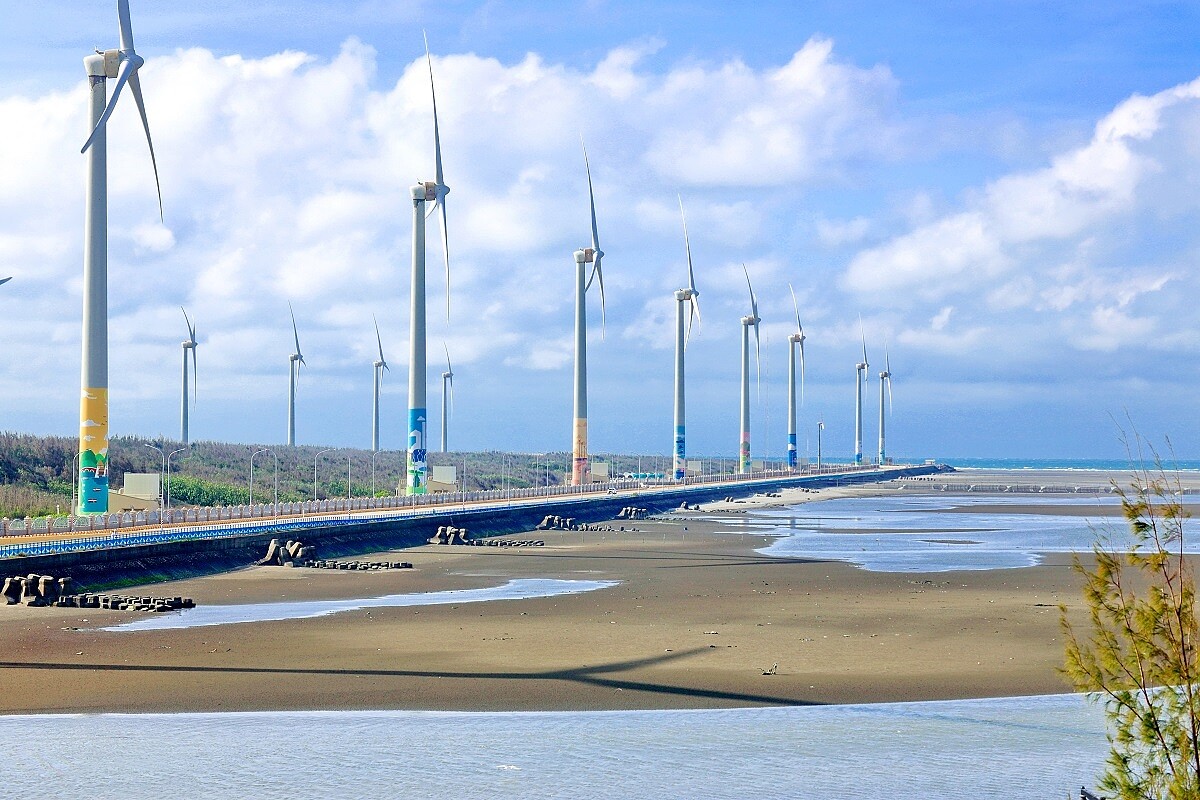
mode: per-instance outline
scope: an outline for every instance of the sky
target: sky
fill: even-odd
[[[1168,2],[657,2],[229,2],[130,3],[163,194],[160,222],[146,143],[133,104],[124,96],[109,124],[110,423],[113,434],[178,436],[184,305],[197,325],[199,369],[192,438],[267,444],[285,441],[291,302],[307,364],[298,381],[298,443],[369,447],[375,315],[390,368],[384,379],[382,447],[405,447],[412,183],[433,178],[432,115],[422,30],[431,46],[449,201],[450,310],[436,227],[429,248],[429,407],[436,440],[444,345],[456,374],[449,443],[454,450],[564,451],[571,446],[574,250],[590,240],[581,135],[588,145],[603,250],[606,300],[602,327],[598,292],[589,292],[589,428],[592,453],[671,451],[674,291],[687,283],[679,198],[686,210],[702,320],[687,346],[688,453],[732,456],[737,446],[741,317],[750,310],[743,263],[759,298],[762,360],[751,398],[754,455],[781,455],[786,438],[787,337],[796,327],[789,283],[807,336],[799,453],[815,459],[818,421],[827,458],[853,453],[855,365],[867,343],[866,453],[876,450],[880,368],[890,362],[895,399],[887,410],[888,452],[900,458],[1121,458],[1121,432],[1133,430],[1189,459],[1200,456],[1194,420],[1200,328],[1196,259],[1200,251],[1200,4]],[[81,57],[117,43],[115,2],[0,0],[0,20],[10,45],[0,55],[0,277],[14,276],[0,291],[0,430],[74,436],[78,417],[86,90]]]

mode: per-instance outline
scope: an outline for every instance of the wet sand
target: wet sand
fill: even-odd
[[[1079,583],[1066,556],[1050,556],[1042,566],[1025,569],[924,574],[867,572],[844,563],[772,558],[753,552],[771,541],[741,524],[755,507],[782,501],[760,497],[745,503],[708,505],[705,511],[625,524],[626,533],[541,532],[508,537],[545,539],[546,547],[513,549],[430,546],[402,551],[413,570],[361,573],[263,567],[147,588],[143,594],[191,596],[203,604],[362,597],[501,585],[512,577],[619,580],[616,587],[573,596],[410,608],[378,608],[318,618],[162,631],[106,632],[94,629],[134,617],[128,613],[0,606],[0,714],[63,711],[194,711],[292,709],[388,709],[524,710],[736,707],[762,705],[895,701],[1052,693],[1070,690],[1057,671],[1063,660],[1058,603],[1079,611]],[[822,499],[836,494],[788,492],[782,502]],[[836,495],[897,490],[893,487],[841,490]]]

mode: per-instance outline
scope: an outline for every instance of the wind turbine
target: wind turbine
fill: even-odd
[[[586,150],[581,137],[588,183],[591,220],[591,247],[577,250],[573,254],[576,267],[574,392],[573,449],[572,477],[571,485],[577,486],[591,482],[588,458],[587,403],[586,322],[586,293],[595,278],[599,284],[603,326],[605,310],[605,300],[602,269],[602,259],[604,254],[599,245],[593,187]],[[591,274],[585,279],[586,267],[588,263],[593,264]]]
[[[750,445],[750,403],[749,380],[749,328],[754,327],[755,345],[756,371],[761,380],[761,371],[759,329],[760,318],[758,314],[756,299],[745,264],[743,264],[751,301],[751,314],[742,318],[741,391],[740,416],[741,427],[738,470],[739,474],[748,474],[751,470]]]
[[[690,337],[693,316],[699,321],[698,292],[695,286],[686,220],[681,197],[679,197],[688,267],[688,287],[677,290],[674,294],[677,303],[674,396],[674,479],[678,481],[686,478],[685,415],[685,349]],[[684,312],[685,303],[688,308],[686,333],[685,335]]]
[[[797,469],[797,416],[796,393],[796,350],[798,346],[800,356],[801,402],[803,405],[805,368],[804,347],[805,336],[798,311],[798,305],[790,282],[789,289],[793,303],[796,318],[797,330],[788,337],[789,346],[788,393],[788,424],[787,461],[789,469]]]
[[[865,340],[865,336],[860,317],[860,335],[862,336],[863,354],[862,362],[856,364],[856,401],[855,424],[855,465],[861,464],[863,459],[863,448],[862,444],[863,434],[863,422],[862,418],[863,404],[863,390],[866,382],[869,365]]]
[[[181,405],[181,440],[184,445],[189,445],[189,422],[188,389],[189,380],[188,359],[189,350],[191,354],[192,364],[193,394],[197,391],[196,380],[196,349],[198,345],[195,336],[195,327],[181,305],[189,336],[189,338],[181,343],[182,351],[182,382]],[[195,402],[195,394],[192,401]]]
[[[296,379],[300,366],[305,364],[300,346],[294,312],[289,301],[289,310],[293,327],[295,347],[295,352],[289,355],[289,394],[288,417],[288,429],[287,446],[295,446],[295,397]]]
[[[441,210],[441,233],[446,273],[447,318],[449,318],[449,297],[450,279],[445,198],[450,191],[444,180],[431,56],[426,36],[426,54],[430,77],[434,127],[435,181],[419,183],[412,188],[413,214],[409,379],[408,392],[408,442],[406,490],[409,495],[426,494],[427,482],[427,371],[425,266],[426,246],[426,220],[437,208]],[[426,212],[426,204],[430,202],[435,204]]]
[[[130,18],[128,0],[117,0],[120,48],[94,52],[83,60],[90,87],[90,134],[80,151],[87,154],[83,295],[79,459],[79,513],[106,513],[108,509],[108,336],[107,303],[107,167],[106,126],[124,87],[128,85],[138,110],[147,139],[158,192],[160,221],[163,217],[161,189],[138,73],[145,60],[135,51]],[[118,79],[111,98],[107,98],[106,79]]]
[[[373,405],[372,448],[372,452],[378,452],[379,448],[380,391],[383,370],[391,371],[384,358],[380,334],[377,321],[373,315],[377,337],[378,353],[378,358],[373,364]]]
[[[890,358],[885,344],[885,370],[879,374],[880,383],[879,412],[879,431],[878,464],[883,467],[885,460],[885,423],[884,400],[884,383],[887,387],[888,415],[892,410],[892,376],[890,370]]]
[[[446,353],[447,371],[441,374],[442,382],[441,413],[441,452],[448,452],[448,417],[447,394],[449,394],[449,403],[451,410],[453,406],[453,380],[454,376],[447,347],[443,342]]]

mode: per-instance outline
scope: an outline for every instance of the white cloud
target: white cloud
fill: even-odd
[[[1094,350],[1134,346],[1162,347],[1164,326],[1159,316],[1177,304],[1167,288],[1194,293],[1198,287],[1178,259],[1192,260],[1186,243],[1196,241],[1177,218],[1200,209],[1187,194],[1200,172],[1200,151],[1179,147],[1176,140],[1194,138],[1200,127],[1200,83],[1200,79],[1147,97],[1133,95],[1097,123],[1091,141],[1052,157],[1044,168],[997,177],[976,191],[965,193],[960,209],[917,223],[915,227],[852,256],[840,284],[870,304],[918,310],[953,303],[956,318],[987,318],[1002,314],[1008,325],[1028,326],[1050,351],[1063,347]],[[1121,327],[1126,338],[1113,341],[1107,331]]]
[[[870,221],[865,217],[859,216],[848,220],[830,220],[822,218],[817,220],[817,235],[820,242],[824,245],[830,247],[837,247],[848,244],[855,244],[863,240],[870,229]]]

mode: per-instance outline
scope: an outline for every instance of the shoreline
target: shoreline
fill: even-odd
[[[472,548],[427,545],[401,551],[416,568],[375,574],[260,567],[154,586],[154,594],[193,596],[202,604],[341,599],[500,585],[514,578],[618,580],[620,585],[583,594],[432,606],[375,608],[306,619],[141,632],[82,631],[133,619],[128,613],[76,609],[0,607],[0,715],[40,713],[381,710],[504,711],[699,709],[1037,696],[1071,691],[1056,671],[1062,661],[1058,603],[1080,613],[1079,583],[1065,554],[1048,554],[1038,566],[1007,570],[874,574],[842,562],[767,556],[754,552],[778,538],[741,528],[755,510],[847,496],[918,492],[886,484],[749,498],[648,520],[609,522],[627,532],[537,531],[545,548]]]

